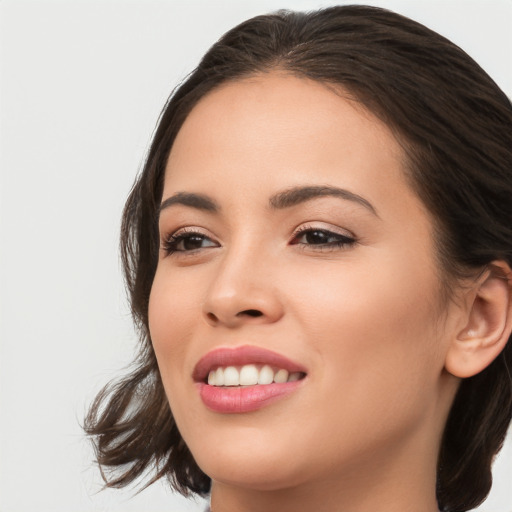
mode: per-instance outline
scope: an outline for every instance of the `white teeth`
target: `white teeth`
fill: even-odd
[[[301,376],[301,373],[299,372],[293,372],[295,373],[291,373],[288,378],[288,382],[291,382],[300,380]]]
[[[281,369],[277,371],[274,376],[274,382],[277,383],[283,383],[287,382],[288,378],[288,371],[283,369]]]
[[[266,365],[261,368],[261,369],[259,373],[258,380],[258,384],[264,384],[262,385],[270,384],[273,382],[274,376],[274,372],[270,366]]]
[[[223,368],[219,367],[215,372],[215,385],[218,386],[223,386],[224,384],[224,372]]]
[[[236,386],[240,385],[240,375],[238,370],[234,367],[232,366],[228,366],[224,371],[224,381],[223,385],[226,386]]]
[[[240,372],[239,383],[241,385],[254,385],[258,383],[259,373],[257,367],[251,364],[249,365],[245,365],[241,368]]]
[[[260,370],[255,364],[249,364],[243,366],[239,369],[233,366],[229,366],[225,368],[220,367],[209,372],[207,380],[208,384],[214,386],[236,386],[267,385],[273,383],[283,383],[297,381],[301,379],[303,374],[300,372],[294,372],[290,374],[286,369],[279,369],[275,371],[268,365],[263,365]]]

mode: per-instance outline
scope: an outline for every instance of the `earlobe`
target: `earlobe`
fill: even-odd
[[[503,261],[496,261],[489,265],[485,272],[477,279],[471,290],[471,297],[468,305],[466,321],[464,327],[458,331],[452,341],[447,354],[445,365],[446,370],[453,375],[460,378],[466,378],[477,374],[484,370],[503,350],[510,336],[512,329],[512,272],[508,264]]]

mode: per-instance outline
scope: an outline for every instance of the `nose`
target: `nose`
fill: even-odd
[[[284,315],[284,308],[273,271],[275,267],[267,258],[263,258],[262,254],[256,255],[254,249],[245,251],[234,251],[219,262],[215,270],[211,269],[214,275],[207,291],[203,306],[203,315],[208,324],[216,327],[221,326],[236,328],[246,324],[266,324],[276,322]]]

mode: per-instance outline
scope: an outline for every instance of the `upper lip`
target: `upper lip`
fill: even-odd
[[[267,365],[287,370],[289,373],[300,372],[306,373],[305,367],[276,352],[256,346],[247,345],[231,348],[218,348],[209,352],[198,361],[194,368],[192,376],[195,381],[200,382],[206,379],[210,371],[218,367],[235,366],[242,366],[248,364],[258,364]]]

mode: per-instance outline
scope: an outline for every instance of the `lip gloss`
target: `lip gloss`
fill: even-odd
[[[196,383],[198,387],[201,398],[203,402],[210,410],[221,413],[244,413],[258,410],[292,393],[302,385],[303,380],[290,382],[248,386],[224,387],[212,386],[202,382]]]
[[[242,413],[255,411],[291,394],[303,384],[303,378],[286,382],[274,382],[267,384],[257,384],[245,386],[224,386],[206,384],[209,372],[221,367],[250,365],[249,364],[262,366],[266,365],[276,368],[286,370],[289,374],[300,373],[305,377],[308,372],[304,366],[278,353],[259,346],[249,345],[243,345],[236,347],[219,347],[209,352],[197,362],[192,375],[198,389],[201,398],[206,407],[213,411],[221,413]]]

